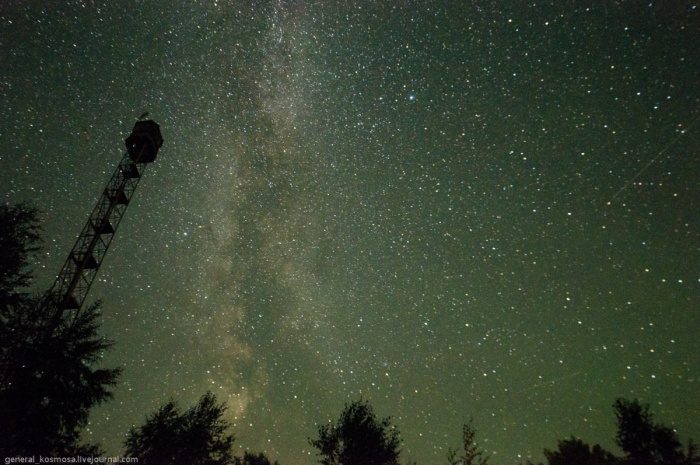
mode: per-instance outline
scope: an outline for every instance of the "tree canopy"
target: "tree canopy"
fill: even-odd
[[[27,204],[19,204],[17,205],[0,205],[0,257],[0,303],[4,306],[12,302],[16,302],[16,297],[22,294],[30,283],[32,275],[29,269],[29,260],[40,250],[40,235],[41,229],[39,223],[37,209]]]
[[[263,452],[256,454],[246,451],[243,457],[235,457],[234,461],[234,465],[280,465],[277,461],[271,462],[267,456]]]
[[[368,402],[360,400],[346,405],[336,424],[318,425],[318,439],[309,440],[310,444],[319,450],[320,462],[323,465],[398,465],[400,439],[398,431],[391,423],[389,418],[378,420]]]
[[[29,260],[39,249],[39,229],[36,210],[26,205],[0,207],[0,242],[2,249],[0,264],[0,455],[32,455],[37,454],[61,456],[97,453],[97,446],[79,444],[81,430],[86,424],[90,408],[111,397],[110,388],[115,385],[120,369],[94,369],[111,342],[98,335],[99,302],[90,306],[78,315],[65,315],[55,325],[50,318],[56,311],[43,298],[30,296],[25,288],[30,282]]]
[[[616,442],[625,454],[625,460],[628,465],[680,465],[694,462],[694,447],[689,445],[687,453],[683,451],[683,447],[676,433],[670,428],[655,422],[648,406],[641,404],[637,399],[629,400],[619,398],[613,403],[618,426],[616,438]]]
[[[476,432],[471,419],[469,422],[464,424],[462,430],[462,438],[463,452],[461,456],[458,456],[458,451],[453,449],[449,449],[447,457],[449,465],[488,465],[488,458],[475,442]]]
[[[617,463],[617,458],[611,453],[606,451],[600,446],[596,444],[592,447],[579,439],[572,436],[568,439],[558,441],[558,445],[557,450],[552,451],[544,448],[544,454],[549,465],[613,465]]]
[[[126,456],[138,458],[140,464],[151,465],[181,464],[196,465],[226,465],[232,463],[234,459],[232,449],[234,436],[228,433],[229,424],[223,417],[225,406],[217,403],[215,396],[209,391],[193,407],[182,413],[174,402],[170,401],[148,418],[143,426],[131,429],[125,442]]]

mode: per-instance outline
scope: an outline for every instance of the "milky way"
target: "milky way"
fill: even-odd
[[[685,439],[700,437],[697,397],[700,347],[700,225],[698,52],[698,3],[578,2],[238,2],[4,2],[0,9],[0,181],[3,202],[33,201],[42,211],[46,240],[37,267],[37,289],[49,286],[118,159],[135,118],[146,110],[161,126],[165,143],[142,181],[89,297],[104,301],[104,333],[116,342],[103,365],[125,367],[113,400],[94,410],[85,436],[117,455],[127,429],[171,398],[186,407],[210,389],[227,405],[237,450],[264,451],[284,465],[313,463],[315,454],[307,441],[317,424],[337,417],[344,403],[361,398],[371,401],[380,416],[391,416],[403,437],[402,456],[422,464],[443,462],[448,447],[459,446],[461,424],[473,416],[478,441],[500,464],[542,458],[541,450],[572,434],[615,450],[612,404],[616,397],[638,398]]]

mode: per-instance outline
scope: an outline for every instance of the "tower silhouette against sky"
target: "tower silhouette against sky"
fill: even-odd
[[[86,297],[121,221],[147,166],[154,161],[163,142],[159,125],[151,120],[136,121],[131,134],[124,140],[127,150],[105,188],[62,267],[58,276],[47,295],[53,304],[48,308],[55,308],[54,322],[58,323],[64,311],[74,311],[77,316],[85,301]]]

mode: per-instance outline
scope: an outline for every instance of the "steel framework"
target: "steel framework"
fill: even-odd
[[[89,217],[63,265],[59,274],[47,295],[52,302],[51,307],[55,308],[54,321],[58,321],[65,311],[74,310],[77,316],[84,303],[88,293],[121,221],[148,164],[154,161],[163,141],[158,124],[151,120],[136,122],[131,134],[125,141],[127,151],[121,160]]]

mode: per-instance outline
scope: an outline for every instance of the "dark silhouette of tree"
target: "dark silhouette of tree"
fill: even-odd
[[[235,457],[234,461],[234,465],[280,465],[278,461],[271,462],[265,454],[261,452],[256,455],[247,451],[245,451],[243,458]]]
[[[318,439],[309,439],[309,443],[319,451],[320,463],[324,465],[397,465],[399,456],[399,432],[391,423],[389,417],[378,421],[371,406],[365,401],[359,400],[345,406],[336,424],[318,426]]]
[[[672,429],[654,422],[653,417],[649,410],[649,406],[640,404],[638,400],[631,401],[619,398],[615,402],[614,407],[618,426],[616,441],[625,454],[625,460],[628,465],[680,465],[690,463],[693,459],[693,449],[692,442],[689,446],[688,454],[684,453],[682,446],[677,435]]]
[[[93,368],[111,343],[98,335],[99,303],[89,307],[73,320],[67,315],[55,324],[50,324],[50,317],[55,311],[37,298],[30,297],[24,288],[31,281],[31,273],[27,271],[29,258],[38,250],[39,232],[36,210],[25,205],[0,208],[0,243],[3,250],[0,268],[0,455],[42,455],[67,456],[79,454],[93,454],[100,451],[93,445],[79,445],[80,431],[86,424],[90,408],[112,396],[108,388],[115,384],[120,370],[102,370]]]
[[[557,450],[553,451],[545,449],[544,454],[549,465],[698,465],[697,448],[691,440],[685,453],[675,431],[663,425],[655,423],[648,405],[641,405],[638,400],[629,400],[618,398],[613,405],[617,421],[616,442],[625,454],[621,459],[596,444],[592,447],[573,436],[569,439],[559,441]]]
[[[547,459],[548,465],[613,465],[617,463],[618,459],[611,453],[606,451],[600,446],[596,444],[592,448],[581,440],[572,436],[572,438],[558,441],[558,446],[557,450],[553,451],[546,449],[544,451],[545,458]]]
[[[697,454],[698,450],[697,445],[692,439],[688,441],[686,457],[686,465],[700,465],[700,455]]]
[[[447,457],[449,465],[487,465],[489,459],[477,445],[475,441],[476,432],[472,424],[474,420],[470,420],[469,423],[464,423],[462,433],[463,455],[457,456],[458,451],[454,449],[450,449],[448,452]]]
[[[80,314],[73,324],[63,321],[47,337],[43,331],[46,321],[44,308],[36,308],[31,300],[27,305],[15,306],[7,324],[14,330],[10,337],[3,333],[3,343],[10,342],[9,350],[2,354],[13,363],[3,360],[4,371],[2,387],[0,387],[1,431],[5,431],[0,440],[2,451],[29,454],[40,453],[48,455],[72,455],[87,450],[77,445],[81,430],[86,424],[90,408],[112,396],[109,387],[115,385],[120,370],[92,369],[110,343],[97,335],[99,311],[98,303],[93,305]],[[7,333],[7,327],[3,327],[0,332]]]
[[[174,402],[169,402],[148,418],[145,424],[138,428],[131,428],[125,442],[126,456],[138,458],[140,464],[151,465],[181,464],[194,465],[225,465],[233,463],[232,445],[234,441],[234,435],[226,433],[231,424],[222,418],[226,409],[223,404],[218,404],[213,393],[209,392],[200,398],[197,404],[181,414]]]
[[[653,458],[654,448],[654,426],[652,421],[652,417],[647,406],[641,406],[636,399],[631,402],[625,399],[618,398],[615,402],[614,406],[618,427],[616,437],[616,442],[626,455],[626,460],[629,465],[652,465],[654,462]]]
[[[26,204],[19,204],[14,206],[8,205],[0,205],[0,256],[0,298],[3,304],[9,303],[10,297],[20,295],[23,289],[31,282],[31,271],[27,270],[29,259],[39,251],[40,231],[37,210]]]
[[[672,429],[662,425],[655,425],[653,441],[655,446],[655,458],[656,462],[666,465],[681,465],[686,463],[686,455],[684,454],[682,445],[677,435]]]

